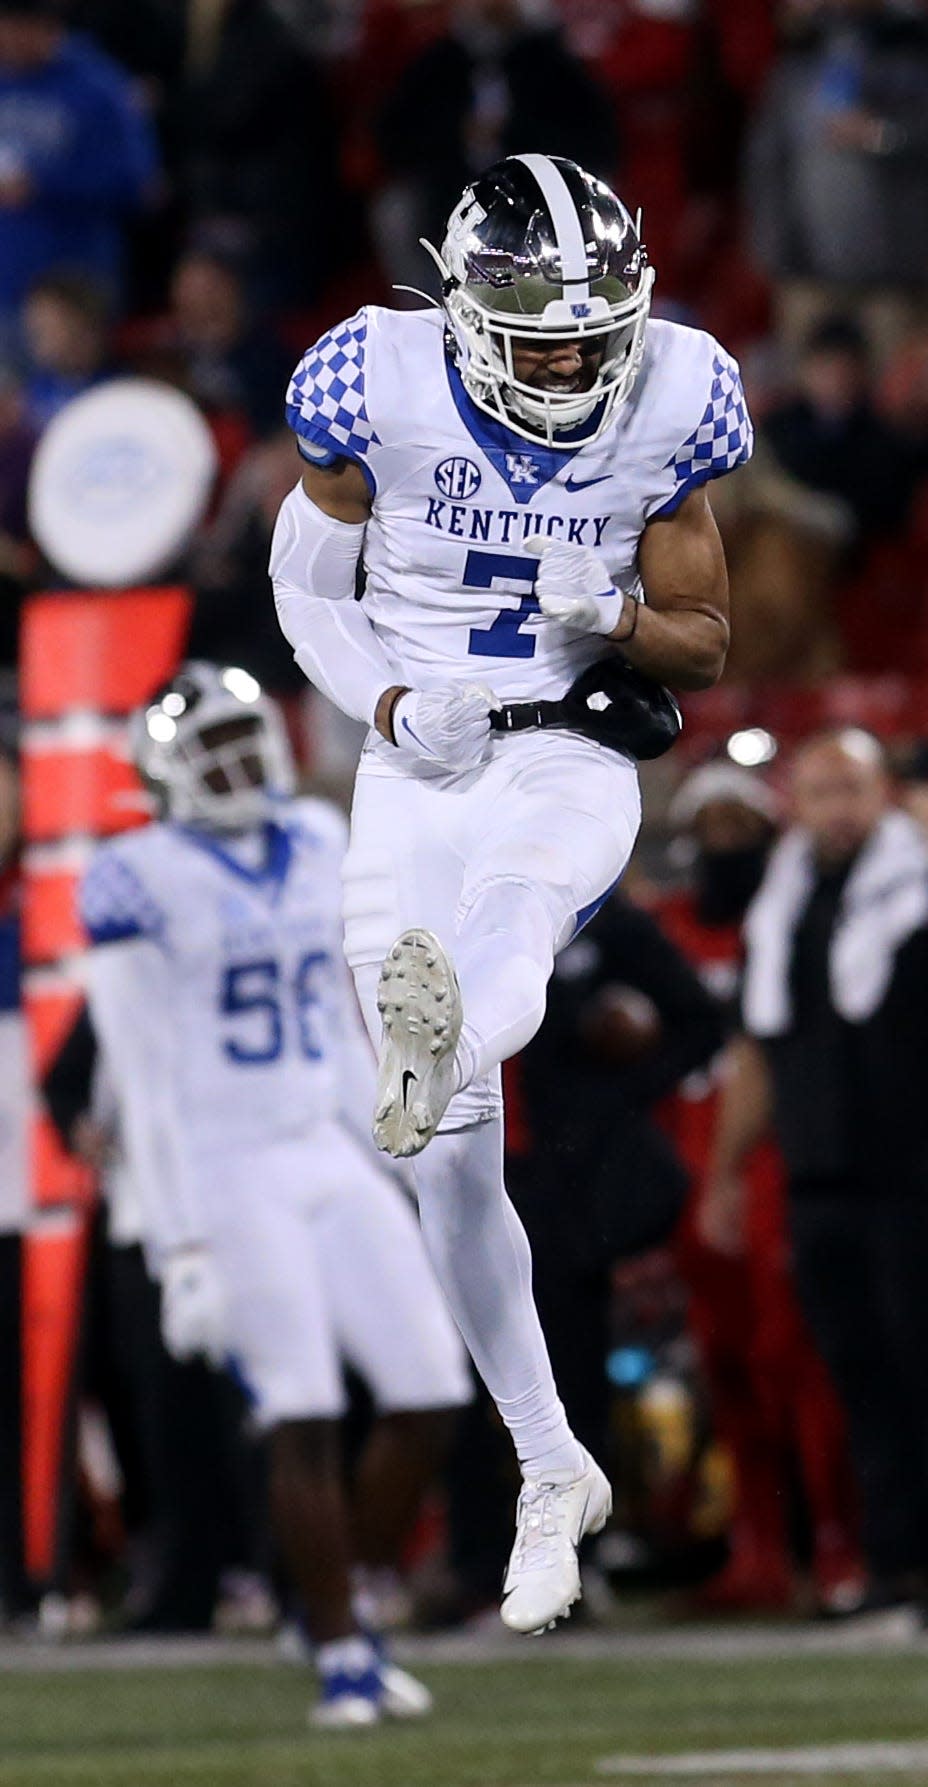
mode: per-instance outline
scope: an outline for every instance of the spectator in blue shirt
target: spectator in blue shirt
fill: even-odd
[[[38,435],[70,401],[113,372],[110,360],[107,296],[97,281],[79,272],[51,272],[36,282],[28,295],[22,313],[21,326],[25,351],[25,388],[27,420]]]
[[[123,71],[87,40],[66,30],[63,18],[65,0],[0,0],[0,329],[9,328],[28,289],[50,268],[72,267],[93,275],[115,293],[120,283],[124,223],[132,211],[141,206],[156,180],[157,158],[152,132]]]

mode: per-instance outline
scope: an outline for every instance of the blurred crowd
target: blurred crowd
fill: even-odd
[[[434,282],[419,236],[440,240],[442,220],[470,175],[506,153],[538,146],[602,173],[636,211],[657,273],[655,313],[709,328],[740,358],[759,438],[754,460],[722,485],[716,505],[733,581],[733,682],[815,684],[836,672],[928,674],[928,8],[915,0],[338,0],[4,0],[0,0],[0,698],[15,715],[18,617],[27,593],[61,583],[29,538],[28,471],[43,430],[72,398],[121,370],[167,379],[194,397],[214,432],[221,471],[214,503],[183,568],[194,595],[188,654],[243,665],[291,709],[310,766],[319,729],[273,614],[265,566],[273,519],[296,473],[281,411],[289,370],[314,335],[364,301],[418,303]],[[614,1466],[619,1513],[586,1568],[608,1612],[610,1579],[688,1586],[689,1606],[704,1611],[805,1607],[834,1616],[928,1597],[927,1140],[920,1029],[928,964],[928,747],[912,736],[888,758],[869,732],[837,729],[785,750],[682,760],[630,885],[559,958],[544,1030],[508,1074],[510,1184],[535,1250],[538,1300],[562,1394],[579,1438]],[[109,1220],[94,1241],[84,1391],[107,1429],[83,1422],[77,1507],[60,1582],[145,1628],[186,1629],[273,1617],[259,1450],[242,1444],[237,1393],[206,1367],[167,1361],[136,1235]],[[468,1409],[403,1571],[374,1585],[384,1615],[428,1621],[466,1617],[495,1602],[515,1485],[500,1434],[479,1399]],[[21,1557],[16,1399],[0,1371],[0,1605],[12,1619],[32,1605]],[[17,1009],[15,723],[0,744],[0,1020]],[[89,1080],[78,1036],[45,1087],[65,1144],[92,1159]],[[19,1209],[0,1202],[0,1349],[15,1359]]]
[[[269,519],[290,469],[279,440],[282,383],[309,340],[362,301],[420,302],[400,285],[432,292],[434,274],[417,238],[440,238],[442,221],[469,174],[527,143],[570,154],[611,181],[642,218],[657,279],[655,312],[709,327],[740,358],[760,440],[755,460],[718,498],[736,598],[731,677],[813,679],[835,669],[924,668],[928,659],[925,547],[928,536],[928,259],[923,222],[928,195],[928,16],[918,0],[698,0],[329,0],[142,0],[128,12],[114,0],[2,0],[0,21],[0,664],[15,666],[17,602],[44,572],[29,541],[24,492],[34,443],[68,398],[122,369],[177,382],[203,407],[217,438],[223,475],[216,509],[188,567],[197,591],[194,649],[245,660],[281,694],[298,687],[284,647],[255,617]]]

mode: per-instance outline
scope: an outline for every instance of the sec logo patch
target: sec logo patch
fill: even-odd
[[[443,495],[451,499],[460,500],[473,496],[481,485],[481,473],[479,467],[466,457],[453,456],[443,460],[437,467],[434,475],[436,484]]]

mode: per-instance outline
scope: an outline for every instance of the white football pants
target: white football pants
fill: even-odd
[[[379,1410],[389,1412],[460,1406],[471,1398],[471,1384],[464,1353],[436,1281],[410,1200],[369,1151],[339,1124],[326,1119],[311,1133],[258,1149],[213,1154],[199,1163],[199,1200],[226,1291],[232,1357],[252,1402],[256,1422],[266,1428],[285,1420],[338,1418],[346,1407],[341,1363],[350,1363],[366,1383]]]
[[[577,1468],[579,1456],[556,1391],[531,1291],[531,1264],[527,1238],[504,1188],[500,1062],[523,1047],[541,1023],[553,959],[619,879],[631,853],[641,816],[637,772],[629,759],[573,734],[531,732],[497,739],[489,763],[472,772],[419,779],[384,768],[381,759],[362,759],[355,788],[351,841],[345,866],[346,951],[370,1034],[380,1047],[376,992],[381,961],[400,932],[416,924],[436,933],[456,965],[463,995],[462,1090],[451,1100],[439,1133],[415,1162],[423,1234],[437,1275],[472,1358],[509,1429],[526,1476]]]

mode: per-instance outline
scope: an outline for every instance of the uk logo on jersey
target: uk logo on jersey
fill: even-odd
[[[522,453],[506,453],[507,476],[510,486],[521,485],[537,486],[539,482],[539,469],[537,463],[530,454]]]
[[[482,481],[479,467],[467,457],[454,456],[443,460],[438,466],[435,472],[435,482],[442,494],[451,499],[458,500],[469,498],[477,492]]]

